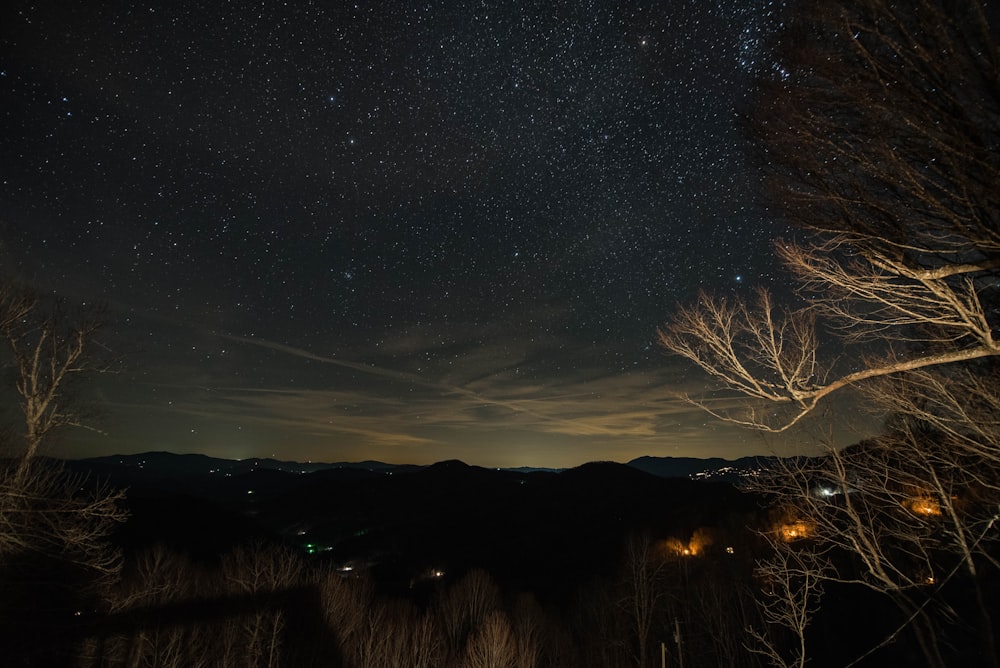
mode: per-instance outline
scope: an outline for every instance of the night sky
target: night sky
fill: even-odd
[[[426,463],[451,458],[488,466],[571,466],[595,459],[625,461],[640,455],[737,457],[772,447],[758,436],[723,425],[674,397],[678,391],[703,392],[707,379],[655,346],[655,328],[701,288],[737,296],[787,280],[772,265],[771,241],[783,231],[763,213],[737,116],[761,70],[774,67],[766,47],[781,10],[769,0],[469,2],[56,2],[8,3],[0,13],[0,261],[6,274],[74,302],[104,303],[108,312],[97,350],[121,362],[121,372],[92,377],[80,389],[105,433],[65,432],[53,452],[73,456],[154,450],[328,461],[375,459],[396,463]]]

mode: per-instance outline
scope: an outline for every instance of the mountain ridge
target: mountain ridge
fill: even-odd
[[[151,451],[137,454],[120,454],[65,460],[68,467],[75,471],[106,476],[124,483],[188,479],[241,477],[254,472],[272,471],[288,474],[309,474],[331,479],[351,479],[410,474],[423,471],[501,471],[512,474],[528,475],[538,473],[585,475],[586,470],[602,467],[611,470],[621,466],[619,477],[627,468],[661,478],[684,478],[738,482],[752,476],[775,461],[775,457],[748,456],[732,460],[715,457],[710,458],[642,456],[623,463],[603,461],[588,462],[572,468],[522,467],[483,467],[452,459],[426,465],[410,464],[391,464],[375,460],[328,462],[303,462],[270,458],[227,459],[196,453],[174,453],[166,451]]]

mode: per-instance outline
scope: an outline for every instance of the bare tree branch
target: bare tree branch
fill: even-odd
[[[861,391],[870,410],[886,419],[885,433],[864,443],[810,460],[790,460],[762,486],[794,519],[789,536],[809,535],[808,549],[775,550],[772,577],[788,585],[809,574],[882,593],[896,602],[930,666],[945,665],[938,626],[952,612],[935,599],[946,581],[962,576],[976,623],[979,661],[998,666],[992,609],[983,593],[981,570],[1000,566],[994,550],[1000,493],[1000,217],[1000,16],[986,2],[834,0],[789,16],[779,44],[774,77],[763,82],[748,123],[757,140],[773,209],[807,234],[795,242],[778,242],[775,252],[797,282],[797,306],[782,306],[763,290],[751,302],[700,296],[694,305],[680,307],[658,334],[663,347],[700,367],[724,390],[744,399],[735,409],[718,408],[710,396],[688,398],[719,418],[766,432],[783,432],[814,415],[823,400],[850,387]],[[802,590],[787,586],[779,590],[785,616],[769,618],[801,631]],[[814,570],[786,557],[811,553],[829,568]],[[782,666],[790,655],[764,643],[762,652]]]
[[[690,360],[723,383],[724,387],[756,400],[792,405],[792,410],[779,416],[780,421],[772,423],[773,412],[762,410],[756,401],[747,402],[739,412],[725,413],[714,410],[706,400],[690,400],[719,418],[745,426],[776,433],[789,429],[814,410],[822,399],[844,388],[872,379],[920,369],[952,365],[988,357],[1000,356],[1000,345],[994,340],[981,308],[969,313],[966,322],[978,322],[981,326],[972,329],[980,341],[968,347],[945,349],[937,352],[914,354],[902,359],[883,358],[860,370],[827,379],[833,361],[821,366],[819,360],[820,348],[813,309],[780,309],[774,305],[769,293],[761,289],[753,305],[702,296],[696,306],[681,306],[670,322],[658,331],[659,342],[667,349]],[[880,325],[889,326],[883,317]]]

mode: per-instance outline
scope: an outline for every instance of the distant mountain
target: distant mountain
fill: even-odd
[[[287,461],[268,458],[226,459],[197,454],[179,454],[160,451],[136,454],[103,456],[69,461],[69,467],[116,475],[129,474],[155,478],[186,477],[209,475],[218,476],[233,476],[260,470],[273,470],[301,474],[333,469],[349,469],[385,473],[393,471],[417,470],[423,467],[411,465],[396,465],[375,461],[324,463]]]
[[[430,468],[445,469],[478,469],[457,460],[443,461],[429,466],[391,464],[373,460],[328,463],[287,461],[269,458],[227,459],[197,454],[178,454],[167,452],[148,452],[139,454],[103,456],[69,461],[70,468],[107,475],[128,482],[134,479],[143,481],[183,477],[187,478],[204,476],[230,477],[263,470],[300,474],[324,471],[327,478],[362,478],[372,474],[380,475],[410,473]],[[727,480],[733,482],[751,475],[773,462],[772,457],[746,457],[735,460],[716,458],[666,457],[643,456],[622,464],[607,462],[593,462],[575,468],[620,466],[635,469],[658,477]],[[568,470],[539,467],[518,467],[499,469],[505,471],[525,474],[537,472],[559,473]]]
[[[511,587],[565,599],[583,582],[613,575],[626,536],[637,531],[688,539],[699,527],[714,532],[719,550],[740,540],[760,501],[726,482],[699,482],[690,476],[661,474],[681,469],[658,466],[653,474],[631,463],[593,462],[562,471],[497,470],[450,460],[427,466],[397,466],[375,462],[306,465],[269,459],[231,460],[156,452],[68,461],[66,465],[93,480],[128,487],[129,519],[117,538],[129,551],[161,543],[210,562],[236,545],[258,539],[279,542],[335,565],[368,569],[379,586],[408,592],[431,569],[456,577],[471,568],[484,568]],[[700,472],[732,462],[692,460],[687,470]],[[649,466],[669,461],[645,457],[637,462]]]
[[[587,463],[577,467],[563,471],[559,476],[565,481],[582,481],[586,484],[591,484],[597,481],[607,484],[620,485],[626,487],[632,485],[640,485],[650,480],[649,472],[629,464],[606,461],[596,461]]]
[[[738,482],[754,475],[761,470],[769,468],[774,461],[774,457],[745,457],[735,460],[728,460],[717,458],[662,457],[645,456],[629,461],[627,465],[659,477],[724,480],[731,482]]]
[[[519,473],[534,473],[541,472],[556,473],[564,471],[566,469],[558,468],[536,467],[524,466],[519,467],[505,468],[501,470]]]
[[[744,527],[743,515],[756,511],[758,501],[727,484],[658,477],[622,463],[594,462],[560,472],[525,472],[473,466],[449,459],[407,474],[380,475],[365,479],[326,480],[329,470],[294,478],[296,486],[273,493],[254,481],[254,494],[239,499],[261,525],[338,564],[369,564],[377,582],[406,589],[430,567],[454,574],[479,566],[515,588],[563,596],[594,576],[609,576],[618,562],[621,546],[628,533],[643,531],[689,537],[697,527]]]
[[[217,469],[231,465],[234,461],[197,454],[179,454],[160,451],[126,455],[113,455],[72,460],[67,463],[72,468],[84,467],[102,472],[121,471],[143,471],[154,472],[161,476],[185,476],[207,474]]]

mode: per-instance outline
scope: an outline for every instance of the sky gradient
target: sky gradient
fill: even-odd
[[[783,231],[756,205],[759,176],[750,167],[737,116],[762,68],[775,67],[765,48],[781,9],[769,0],[702,2],[266,3],[234,2],[127,3],[14,2],[2,10],[0,52],[0,259],[7,274],[71,301],[108,305],[99,351],[121,362],[121,372],[90,379],[80,392],[99,411],[102,433],[65,433],[53,451],[70,456],[154,450],[325,461],[375,459],[395,463],[425,463],[452,458],[489,466],[570,466],[593,460],[625,461],[641,455],[723,457],[769,452],[776,444],[715,421],[676,397],[709,389],[707,379],[656,347],[655,331],[677,302],[691,301],[700,288],[739,296],[760,285],[781,289],[784,279],[772,266],[771,241]]]

